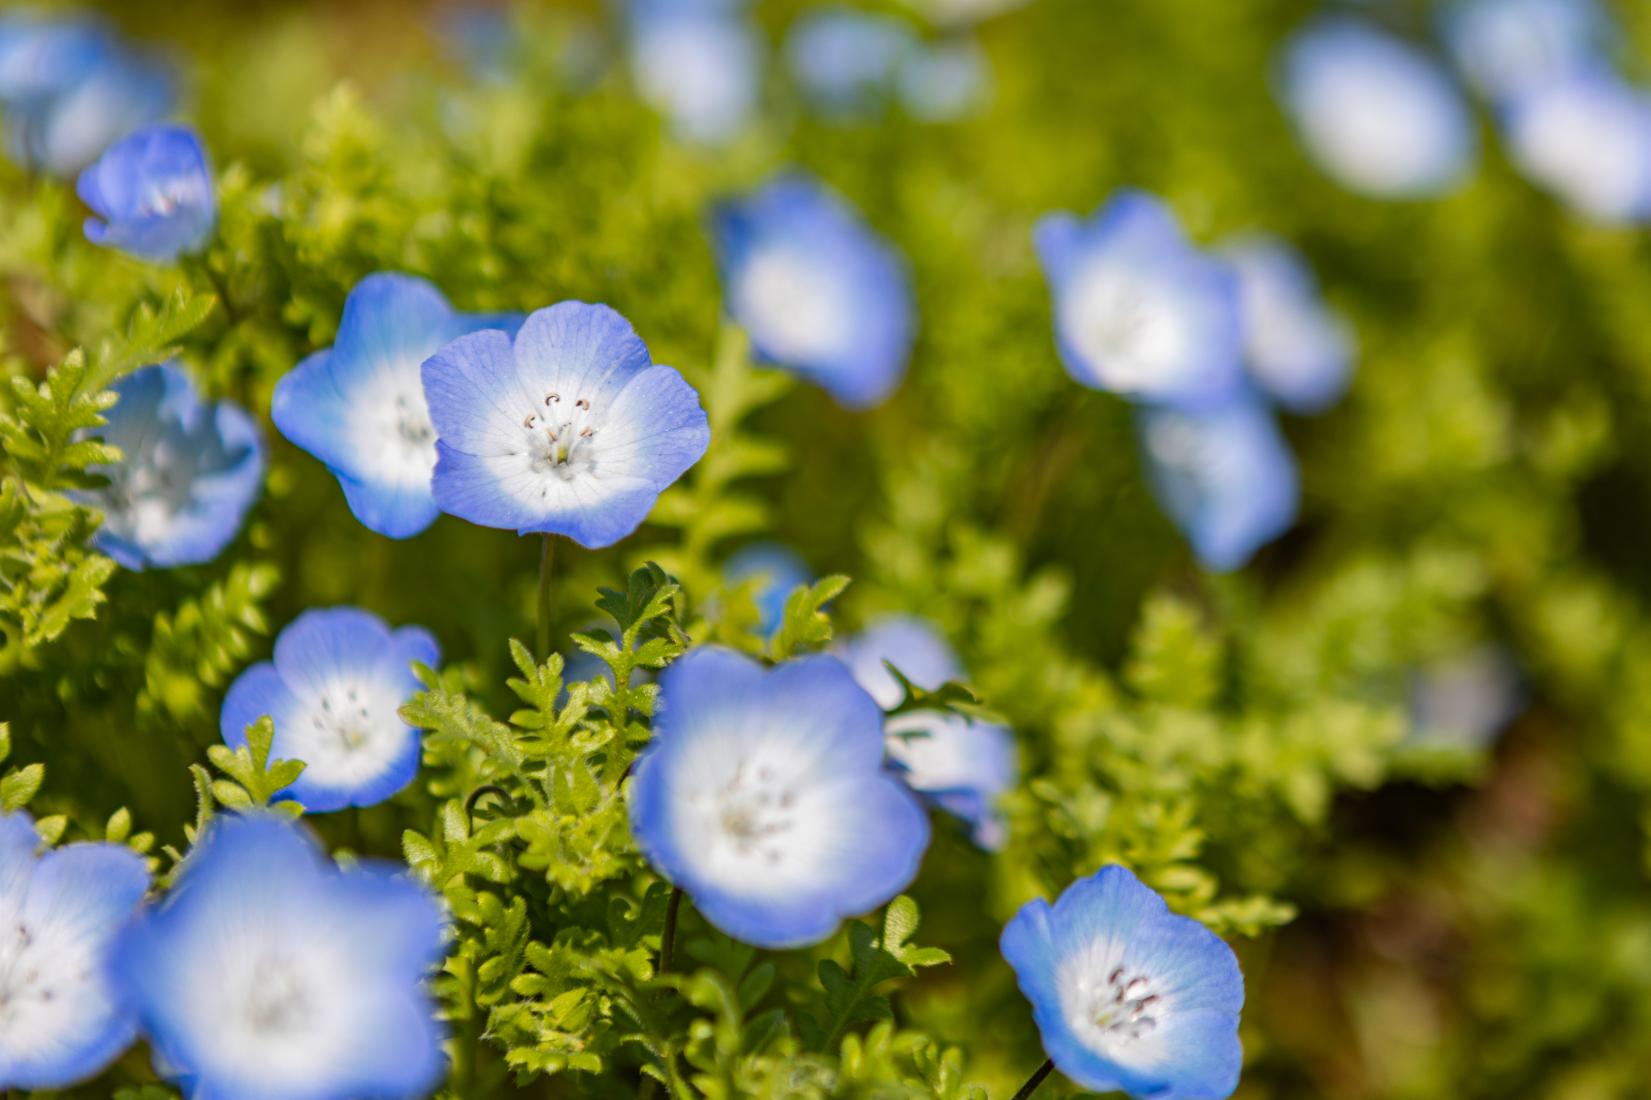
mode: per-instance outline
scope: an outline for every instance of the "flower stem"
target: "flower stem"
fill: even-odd
[[[674,955],[674,943],[679,913],[684,891],[679,887],[673,887],[666,911],[664,926],[662,933],[657,974],[663,974],[671,971]]]
[[[1013,1096],[1011,1100],[1027,1100],[1052,1071],[1054,1067],[1052,1060],[1046,1059],[1042,1065],[1038,1068]]]
[[[555,535],[547,533],[542,536],[542,543],[537,594],[537,655],[540,661],[548,660],[550,653],[551,621],[551,580],[553,572],[555,553]]]

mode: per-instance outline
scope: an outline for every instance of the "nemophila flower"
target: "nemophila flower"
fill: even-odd
[[[73,86],[96,66],[114,54],[115,43],[106,25],[85,18],[47,18],[32,14],[0,15],[0,104],[12,107],[54,96]]]
[[[765,635],[773,633],[782,620],[787,599],[798,586],[812,583],[814,575],[805,562],[791,549],[775,543],[757,543],[742,549],[731,557],[724,567],[723,574],[726,582],[737,583],[749,580],[754,582],[753,594],[760,614],[759,630]]]
[[[408,538],[425,530],[439,513],[431,485],[437,459],[436,434],[424,393],[421,370],[424,360],[460,335],[490,328],[513,333],[522,323],[518,315],[465,314],[454,311],[437,288],[424,279],[397,273],[376,273],[361,280],[347,296],[334,347],[311,354],[280,380],[273,395],[271,417],[284,436],[322,461],[337,478],[353,514],[369,529],[392,538]]]
[[[1481,94],[1497,101],[1526,92],[1589,63],[1607,36],[1608,20],[1593,0],[1460,0],[1445,7],[1442,17],[1444,36],[1459,69]]]
[[[233,748],[246,744],[245,728],[267,714],[273,722],[272,758],[304,760],[305,770],[282,794],[316,813],[379,803],[406,787],[418,772],[421,744],[418,732],[401,720],[397,711],[420,686],[411,668],[414,661],[434,667],[440,657],[435,639],[422,628],[406,627],[393,631],[369,612],[345,607],[305,611],[278,635],[273,660],[250,665],[231,685],[221,709],[220,728],[224,741]]]
[[[1651,95],[1603,68],[1588,68],[1547,83],[1515,99],[1505,114],[1505,129],[1513,162],[1529,179],[1552,192],[1585,217],[1607,224],[1641,223],[1651,218]]]
[[[1495,645],[1482,645],[1422,666],[1412,677],[1410,696],[1410,739],[1417,743],[1479,749],[1487,747],[1519,714],[1525,702],[1520,669],[1507,651]]]
[[[1297,252],[1280,242],[1266,237],[1247,237],[1230,243],[1220,251],[1238,274],[1244,322],[1248,369],[1253,379],[1272,400],[1295,411],[1309,413],[1323,410],[1340,398],[1347,386],[1353,365],[1353,341],[1350,327],[1323,303],[1311,270]]]
[[[677,134],[691,141],[714,144],[726,141],[742,131],[754,112],[760,88],[763,47],[747,16],[730,5],[678,2],[674,0],[633,0],[630,13],[630,50],[633,75],[641,96],[666,115]]]
[[[787,174],[752,195],[718,204],[712,220],[727,311],[749,333],[756,355],[826,389],[840,403],[853,409],[879,404],[897,387],[905,372],[913,338],[914,308],[905,263],[839,197],[811,178]]]
[[[1299,486],[1295,460],[1270,411],[1256,399],[1241,397],[1223,405],[1199,410],[1141,409],[1137,421],[1150,486],[1163,509],[1187,537],[1200,560],[1211,569],[1228,572],[1245,564],[1256,550],[1292,525],[1298,508]]]
[[[258,430],[250,416],[232,403],[203,404],[187,374],[177,366],[165,364],[142,368],[116,381],[111,388],[119,397],[99,435],[122,451],[122,461],[92,468],[109,481],[105,488],[74,492],[75,499],[101,509],[104,519],[93,543],[125,568],[136,570],[196,564],[212,560],[234,538],[261,489],[265,455]]]
[[[947,122],[963,117],[987,98],[990,82],[989,64],[984,51],[971,39],[956,39],[923,47],[908,54],[899,68],[896,85],[901,103],[912,117],[928,122]]]
[[[1237,1029],[1244,998],[1243,977],[1231,948],[1197,921],[1170,913],[1163,899],[1123,866],[1110,865],[1068,887],[1052,907],[1040,898],[1027,903],[1006,926],[999,944],[1033,1010],[1046,1052],[1060,1071],[1085,1089],[1101,1092],[1119,1090],[1144,1100],[1222,1100],[1236,1089],[1243,1059]]]
[[[30,816],[20,813],[0,814],[0,1089],[60,1089],[94,1076],[132,1042],[136,1034],[135,1023],[104,976],[111,942],[148,890],[149,876],[143,860],[123,845],[79,842],[36,856],[39,841]]]
[[[845,114],[865,112],[879,107],[892,90],[903,58],[922,48],[910,24],[896,17],[833,6],[811,10],[798,19],[787,32],[785,50],[788,67],[805,97],[814,106],[829,113]]]
[[[1338,18],[1317,22],[1291,39],[1284,61],[1280,95],[1307,150],[1323,170],[1351,190],[1380,198],[1413,198],[1441,194],[1459,184],[1472,168],[1476,153],[1475,127],[1465,102],[1445,70],[1431,58],[1399,40],[1355,20]]]
[[[174,80],[169,68],[150,57],[117,49],[98,59],[81,78],[50,95],[31,98],[8,112],[7,138],[10,155],[19,162],[65,178],[74,177],[119,138],[144,125],[159,122],[171,110],[174,100]]]
[[[767,948],[789,948],[815,943],[829,936],[844,917],[867,911],[895,896],[915,875],[930,834],[924,811],[900,782],[883,770],[882,712],[839,660],[825,656],[806,657],[769,669],[732,651],[709,647],[695,650],[664,671],[653,740],[637,762],[629,792],[632,828],[639,847],[655,868],[688,894],[708,921],[736,939]]]
[[[443,922],[436,901],[422,887],[388,867],[366,864],[341,873],[296,824],[262,814],[245,817],[219,815],[207,828],[168,899],[141,914],[118,938],[111,963],[115,981],[139,1016],[163,1075],[184,1084],[192,1100],[409,1100],[431,1093],[444,1074],[443,1033],[423,980],[442,954]]]
[[[116,142],[78,177],[77,194],[96,216],[85,222],[85,234],[90,241],[154,261],[171,261],[181,253],[197,251],[209,241],[216,219],[216,194],[207,155],[196,134],[185,126],[161,125],[137,130]]]
[[[480,525],[566,535],[588,548],[609,546],[637,529],[661,492],[701,458],[709,442],[708,422],[695,390],[672,368],[652,364],[646,347],[623,316],[603,305],[567,301],[532,313],[513,340],[495,329],[459,337],[424,362],[423,385],[438,438],[433,494],[442,510]]]
[[[996,808],[997,800],[1014,782],[1016,771],[1013,737],[1008,729],[993,723],[939,711],[914,711],[886,721],[886,750],[902,778],[918,793],[971,827],[977,844],[996,849],[1004,840],[1004,826]],[[902,700],[904,691],[883,662],[892,663],[913,685],[933,692],[947,681],[961,679],[964,671],[950,647],[931,625],[917,618],[898,616],[880,620],[839,648],[839,655],[849,666],[856,680],[887,711]]]
[[[1080,383],[1140,400],[1178,404],[1200,404],[1221,401],[1237,390],[1242,380],[1242,330],[1237,282],[1228,267],[1188,243],[1169,207],[1144,192],[1128,190],[1119,192],[1087,222],[1065,213],[1047,216],[1036,225],[1035,245],[1052,290],[1057,343],[1068,372]]]

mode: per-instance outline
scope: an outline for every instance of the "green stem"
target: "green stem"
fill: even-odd
[[[1011,1100],[1027,1100],[1055,1068],[1052,1060],[1046,1059],[1043,1063],[1021,1087],[1013,1096]]]
[[[674,957],[674,944],[680,908],[684,893],[680,887],[673,887],[666,911],[661,943],[657,973],[662,974],[669,972],[672,968]]]
[[[542,661],[548,660],[550,653],[551,621],[551,580],[553,572],[555,553],[555,538],[553,534],[546,533],[542,537],[542,543],[537,594],[537,656]]]

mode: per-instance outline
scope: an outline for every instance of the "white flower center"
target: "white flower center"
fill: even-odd
[[[110,483],[103,493],[106,526],[116,534],[143,546],[162,540],[171,532],[177,517],[189,504],[190,485],[194,472],[187,457],[177,455],[169,442],[163,439],[144,450],[127,452],[124,461],[105,470]]]
[[[568,397],[554,390],[545,394],[540,405],[528,410],[521,423],[530,470],[541,475],[553,475],[567,482],[579,474],[593,472],[597,463],[593,442],[598,432],[597,419],[589,399],[581,396]]]
[[[1110,972],[1105,983],[1095,989],[1089,1017],[1097,1031],[1109,1037],[1133,1042],[1157,1027],[1160,997],[1152,991],[1152,983],[1145,974],[1132,974],[1120,965]]]
[[[139,216],[163,217],[171,215],[179,208],[192,202],[196,197],[196,189],[192,181],[182,177],[175,177],[155,183],[142,197],[137,207]]]
[[[1150,386],[1176,367],[1182,341],[1172,304],[1166,299],[1160,287],[1121,266],[1106,263],[1094,265],[1075,279],[1067,296],[1064,326],[1067,336],[1102,382],[1127,393]]]
[[[762,248],[743,265],[733,292],[738,314],[745,319],[766,351],[779,359],[801,364],[832,355],[845,329],[838,285],[818,264],[788,248]]]
[[[351,786],[380,775],[404,750],[410,733],[396,712],[402,700],[391,686],[364,678],[338,677],[308,699],[289,730],[285,729],[283,750],[306,762],[306,778],[327,786]]]
[[[19,897],[8,915],[1,906],[0,910],[0,1010],[0,1064],[11,1054],[21,1056],[79,1033],[92,1020],[107,1014],[97,962],[99,945],[82,930],[59,921],[46,926],[23,919]]]
[[[782,779],[772,767],[741,761],[723,789],[698,796],[701,800],[709,800],[708,808],[722,829],[721,842],[742,857],[760,860],[771,865],[780,863],[787,851],[786,836],[795,826],[796,793],[791,784]]]
[[[357,404],[362,407],[366,430],[359,435],[361,467],[376,480],[427,486],[437,461],[436,434],[422,390],[418,360],[411,359],[381,372],[380,379],[371,391],[355,395]]]

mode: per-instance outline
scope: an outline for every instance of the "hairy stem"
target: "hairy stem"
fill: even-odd
[[[537,591],[537,642],[536,653],[540,661],[548,660],[550,653],[551,621],[551,581],[553,573],[555,554],[555,535],[547,533],[542,536],[539,576]]]
[[[1043,1063],[1019,1089],[1013,1096],[1011,1100],[1025,1100],[1032,1095],[1035,1091],[1054,1069],[1053,1060],[1046,1059]]]

